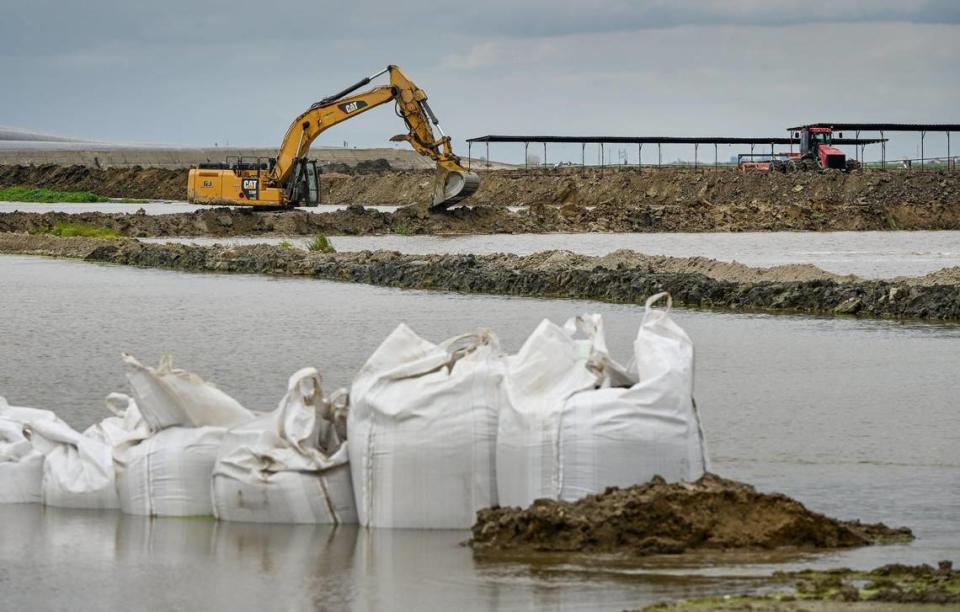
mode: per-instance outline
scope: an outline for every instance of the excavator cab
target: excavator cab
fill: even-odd
[[[801,138],[800,149],[801,155],[809,155],[815,157],[817,156],[817,151],[820,145],[832,146],[832,130],[828,128],[811,127],[800,131]]]
[[[318,205],[320,193],[319,177],[320,171],[315,161],[299,158],[294,163],[294,171],[293,178],[287,184],[287,196],[285,200],[292,206],[314,207]]]

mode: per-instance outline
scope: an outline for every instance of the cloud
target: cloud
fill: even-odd
[[[805,0],[801,2],[780,2],[769,0],[611,0],[587,2],[580,0],[489,0],[450,7],[429,0],[383,1],[358,0],[334,5],[314,0],[288,2],[268,11],[261,0],[168,0],[146,3],[123,0],[89,0],[65,3],[60,0],[33,0],[6,5],[0,27],[0,55],[46,54],[86,48],[104,41],[143,43],[194,44],[203,41],[214,45],[226,43],[253,52],[260,42],[311,39],[318,42],[364,37],[370,46],[387,39],[408,46],[453,42],[462,37],[542,37],[657,29],[697,25],[786,26],[823,23],[902,22],[917,23],[960,23],[960,3],[953,0]]]
[[[275,145],[294,116],[313,102],[392,62],[398,64],[427,91],[447,133],[458,139],[488,133],[710,134],[747,135],[779,134],[790,123],[823,120],[956,121],[956,102],[960,97],[956,58],[960,53],[960,2],[905,0],[779,2],[751,0],[652,1],[494,0],[451,7],[424,0],[343,3],[287,2],[278,10],[265,10],[261,0],[169,0],[144,4],[115,0],[64,3],[59,0],[31,0],[6,6],[0,25],[0,69],[5,85],[0,92],[0,116],[6,124],[98,139],[196,144],[229,141],[234,144]],[[400,128],[390,109],[380,109],[323,135],[318,143],[381,146]]]

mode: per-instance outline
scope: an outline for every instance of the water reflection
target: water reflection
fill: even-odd
[[[392,610],[429,609],[490,610],[513,609],[619,609],[668,598],[713,592],[731,585],[715,578],[673,576],[610,566],[604,569],[587,565],[475,562],[469,549],[460,545],[470,534],[460,531],[369,530],[352,527],[223,523],[203,518],[165,519],[128,516],[112,511],[89,511],[10,505],[0,507],[0,585],[4,585],[4,609],[125,609],[145,607],[221,610],[313,609]],[[733,584],[751,584],[748,579]]]

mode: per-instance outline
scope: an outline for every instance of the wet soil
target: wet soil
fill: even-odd
[[[621,251],[602,257],[579,256],[565,251],[548,251],[527,256],[507,255],[409,255],[387,251],[320,253],[268,245],[226,246],[143,243],[131,239],[103,240],[22,234],[0,234],[0,253],[44,255],[139,266],[191,271],[308,276],[322,279],[403,288],[533,297],[591,299],[617,303],[643,303],[647,297],[664,290],[671,293],[675,304],[689,307],[746,311],[853,315],[858,317],[960,321],[960,286],[953,284],[923,284],[925,277],[893,280],[865,280],[854,277],[839,277],[808,266],[785,266],[763,269],[699,258],[674,258]],[[951,277],[945,273],[939,283]]]
[[[102,215],[96,223],[123,226],[130,236],[286,234],[290,235],[398,233],[425,234],[456,233],[776,231],[840,231],[906,229],[960,229],[960,173],[876,171],[848,174],[830,171],[787,174],[740,174],[733,170],[699,172],[672,170],[637,172],[538,173],[495,171],[483,173],[480,190],[466,202],[472,206],[440,214],[427,214],[426,207],[434,174],[422,171],[365,172],[352,175],[336,172],[324,176],[321,190],[324,203],[416,205],[393,214],[357,209],[321,214],[291,213],[261,213],[258,219],[245,218],[251,211],[213,210],[149,220],[123,220],[124,215]],[[0,187],[14,185],[36,186],[66,191],[83,190],[113,197],[185,198],[186,171],[135,168],[102,170],[78,166],[4,166],[0,168]],[[10,232],[28,221],[16,219],[0,221]],[[508,211],[506,206],[525,206],[521,211]]]
[[[646,610],[796,610],[898,610],[918,606],[960,606],[960,571],[954,570],[950,561],[941,561],[936,568],[926,564],[915,566],[892,564],[868,571],[841,569],[823,571],[779,572],[768,578],[763,586],[772,591],[762,595],[727,595],[649,606]]]
[[[575,502],[537,500],[528,509],[497,507],[481,510],[473,527],[470,545],[477,553],[529,553],[550,552],[587,553],[624,553],[632,555],[677,554],[696,550],[773,549],[826,549],[855,547],[913,539],[910,530],[905,528],[893,529],[881,524],[863,524],[857,521],[841,521],[810,511],[800,503],[782,494],[764,494],[745,484],[708,474],[694,483],[669,484],[658,477],[646,484],[621,489],[613,487],[600,494],[588,496]]]

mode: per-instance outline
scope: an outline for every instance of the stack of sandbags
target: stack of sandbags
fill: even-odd
[[[406,528],[466,528],[473,524],[477,510],[497,504],[496,477],[494,466],[498,414],[501,410],[503,367],[496,338],[486,329],[435,345],[419,337],[405,325],[399,325],[366,362],[352,383],[348,421],[350,463],[359,521],[364,526]]]
[[[275,523],[356,523],[357,519],[349,465],[346,435],[346,395],[339,392],[328,398],[324,395],[319,372],[313,368],[303,368],[289,379],[287,392],[276,410],[228,431],[221,446],[213,477],[213,507],[215,516],[221,520]]]
[[[209,515],[213,513],[210,485],[217,455],[228,428],[251,420],[254,415],[229,396],[195,374],[174,368],[170,357],[165,357],[157,368],[146,366],[126,353],[123,357],[134,401],[150,434],[117,458],[117,478],[120,506],[124,513],[158,516],[184,516]]]
[[[3,450],[4,444],[0,443],[0,456],[21,455],[17,464],[8,461],[0,464],[0,498],[9,501],[41,502],[53,506],[96,509],[118,507],[114,456],[122,453],[149,433],[141,422],[135,405],[128,396],[112,393],[107,399],[107,407],[115,414],[81,433],[74,430],[50,411],[10,406],[0,398],[0,438],[16,442]],[[12,486],[14,472],[19,472],[20,487]]]
[[[624,487],[645,482],[657,474],[670,481],[698,479],[707,468],[701,425],[693,397],[693,344],[685,332],[669,317],[669,307],[661,312],[651,306],[666,293],[651,297],[634,343],[634,358],[630,368],[619,365],[607,352],[599,315],[580,317],[561,328],[545,320],[516,355],[508,357],[504,384],[508,400],[500,416],[497,449],[498,494],[501,505],[526,506],[539,498],[574,500],[612,486]],[[586,339],[577,340],[576,331],[584,332]]]

